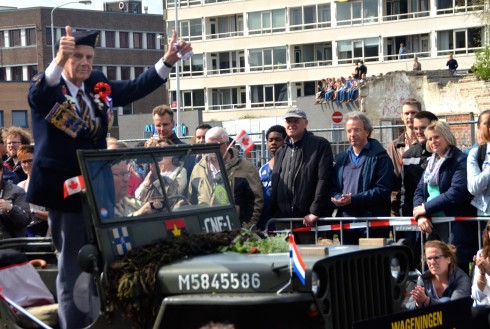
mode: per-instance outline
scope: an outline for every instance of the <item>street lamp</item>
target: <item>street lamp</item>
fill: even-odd
[[[51,29],[52,49],[52,57],[55,58],[55,40],[54,29],[53,14],[56,9],[69,4],[79,3],[80,4],[90,5],[93,2],[89,0],[88,1],[82,0],[78,1],[72,1],[65,3],[53,8],[51,12]]]
[[[176,105],[177,109],[176,114],[176,133],[177,137],[180,137],[181,133],[180,129],[180,125],[179,116],[181,100],[180,93],[180,62],[177,62],[176,69]],[[177,34],[177,35],[180,39],[179,30],[178,6],[181,4],[177,1],[179,0],[174,0],[175,14],[175,30]],[[173,47],[173,44],[169,46]]]

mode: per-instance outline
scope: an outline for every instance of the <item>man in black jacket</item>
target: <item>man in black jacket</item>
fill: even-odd
[[[328,197],[332,185],[333,169],[333,156],[330,144],[326,138],[315,136],[307,131],[308,120],[305,112],[298,109],[291,109],[285,114],[287,136],[285,145],[277,152],[272,175],[271,184],[272,193],[271,198],[271,213],[273,217],[284,218],[303,218],[303,225],[311,227],[321,217],[330,216],[332,212]]]

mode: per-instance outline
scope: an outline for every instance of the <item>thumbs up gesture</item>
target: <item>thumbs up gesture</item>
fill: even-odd
[[[192,48],[191,43],[184,40],[178,40],[177,32],[173,30],[171,39],[169,43],[168,50],[164,55],[163,58],[166,63],[173,65],[187,54],[187,53],[192,52]]]
[[[66,33],[65,36],[62,36],[59,42],[59,48],[55,59],[57,64],[61,66],[64,66],[68,59],[74,54],[75,48],[75,39],[72,35],[72,30],[70,26],[66,26],[65,29]]]

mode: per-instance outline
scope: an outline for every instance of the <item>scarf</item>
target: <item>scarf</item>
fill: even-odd
[[[439,171],[442,165],[447,158],[448,155],[450,150],[450,146],[443,156],[439,159],[437,159],[438,155],[435,153],[432,154],[429,160],[425,172],[424,170],[423,180],[424,178],[424,183],[429,184],[433,186],[438,186],[439,180]]]

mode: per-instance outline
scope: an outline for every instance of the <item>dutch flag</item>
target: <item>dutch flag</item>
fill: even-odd
[[[294,271],[304,286],[306,283],[306,278],[305,273],[306,269],[305,264],[300,253],[298,248],[295,242],[293,234],[289,234],[289,244],[290,258],[292,263],[292,267]]]

